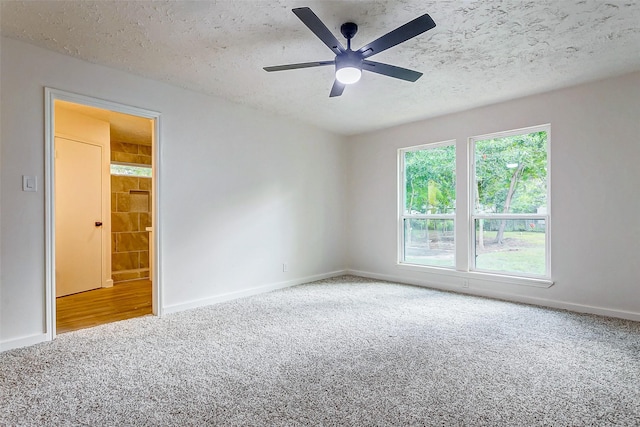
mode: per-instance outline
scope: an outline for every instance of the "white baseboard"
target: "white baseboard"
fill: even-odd
[[[187,310],[219,303],[268,292],[315,281],[339,276],[347,274],[347,270],[338,270],[331,272],[298,278],[291,280],[262,285],[238,291],[221,294],[208,298],[195,300],[183,303],[163,307],[162,314],[168,314]]]
[[[433,280],[417,280],[394,275],[382,274],[358,270],[347,270],[347,274],[369,278],[413,285],[471,295],[493,298],[551,308],[571,311],[581,313],[585,313],[636,321],[640,321],[640,313],[581,304],[542,298],[525,296],[482,289],[473,288],[463,290],[457,286],[456,287],[438,282]]]
[[[37,344],[43,342],[49,341],[49,337],[46,333],[42,333],[13,339],[5,341],[0,342],[0,352],[2,352],[18,348],[25,347]]]

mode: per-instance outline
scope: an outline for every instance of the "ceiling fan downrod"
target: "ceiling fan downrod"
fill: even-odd
[[[358,30],[358,25],[352,22],[348,22],[343,24],[342,24],[340,28],[341,33],[347,40],[347,50],[351,50],[351,39],[354,37]]]

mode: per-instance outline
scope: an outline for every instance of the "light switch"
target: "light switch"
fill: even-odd
[[[29,176],[23,175],[22,178],[23,191],[28,192],[36,192],[37,190],[37,176]]]

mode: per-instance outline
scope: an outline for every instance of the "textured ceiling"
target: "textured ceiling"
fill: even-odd
[[[376,1],[159,1],[1,1],[1,35],[18,39],[58,52],[227,99],[304,121],[341,134],[359,133],[620,74],[640,69],[640,0],[551,0],[517,1],[481,0],[426,1],[416,0]],[[352,44],[355,49],[422,14],[429,13],[438,27],[371,59],[424,72],[424,76],[414,84],[366,72],[360,82],[346,88],[343,97],[328,98],[333,81],[332,67],[265,73],[263,66],[333,59],[333,53],[308,30],[290,9],[309,5],[341,42],[340,25],[347,21],[356,22],[360,28]]]

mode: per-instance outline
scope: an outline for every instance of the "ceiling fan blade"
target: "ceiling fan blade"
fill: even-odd
[[[316,67],[330,65],[334,65],[335,61],[320,61],[304,63],[291,64],[285,65],[264,67],[263,69],[268,72],[288,70],[306,68]]]
[[[329,97],[334,97],[341,96],[345,88],[345,84],[341,83],[336,79],[332,87]]]
[[[414,82],[421,77],[423,73],[411,70],[404,68],[382,63],[366,60],[362,63],[362,69],[372,72],[412,82]]]
[[[357,50],[366,58],[372,56],[399,44],[427,31],[435,27],[436,24],[428,14],[425,14],[411,21],[384,35],[370,43]]]
[[[296,8],[292,9],[293,13],[322,41],[336,54],[344,53],[345,49],[331,32],[310,8],[306,7]]]

